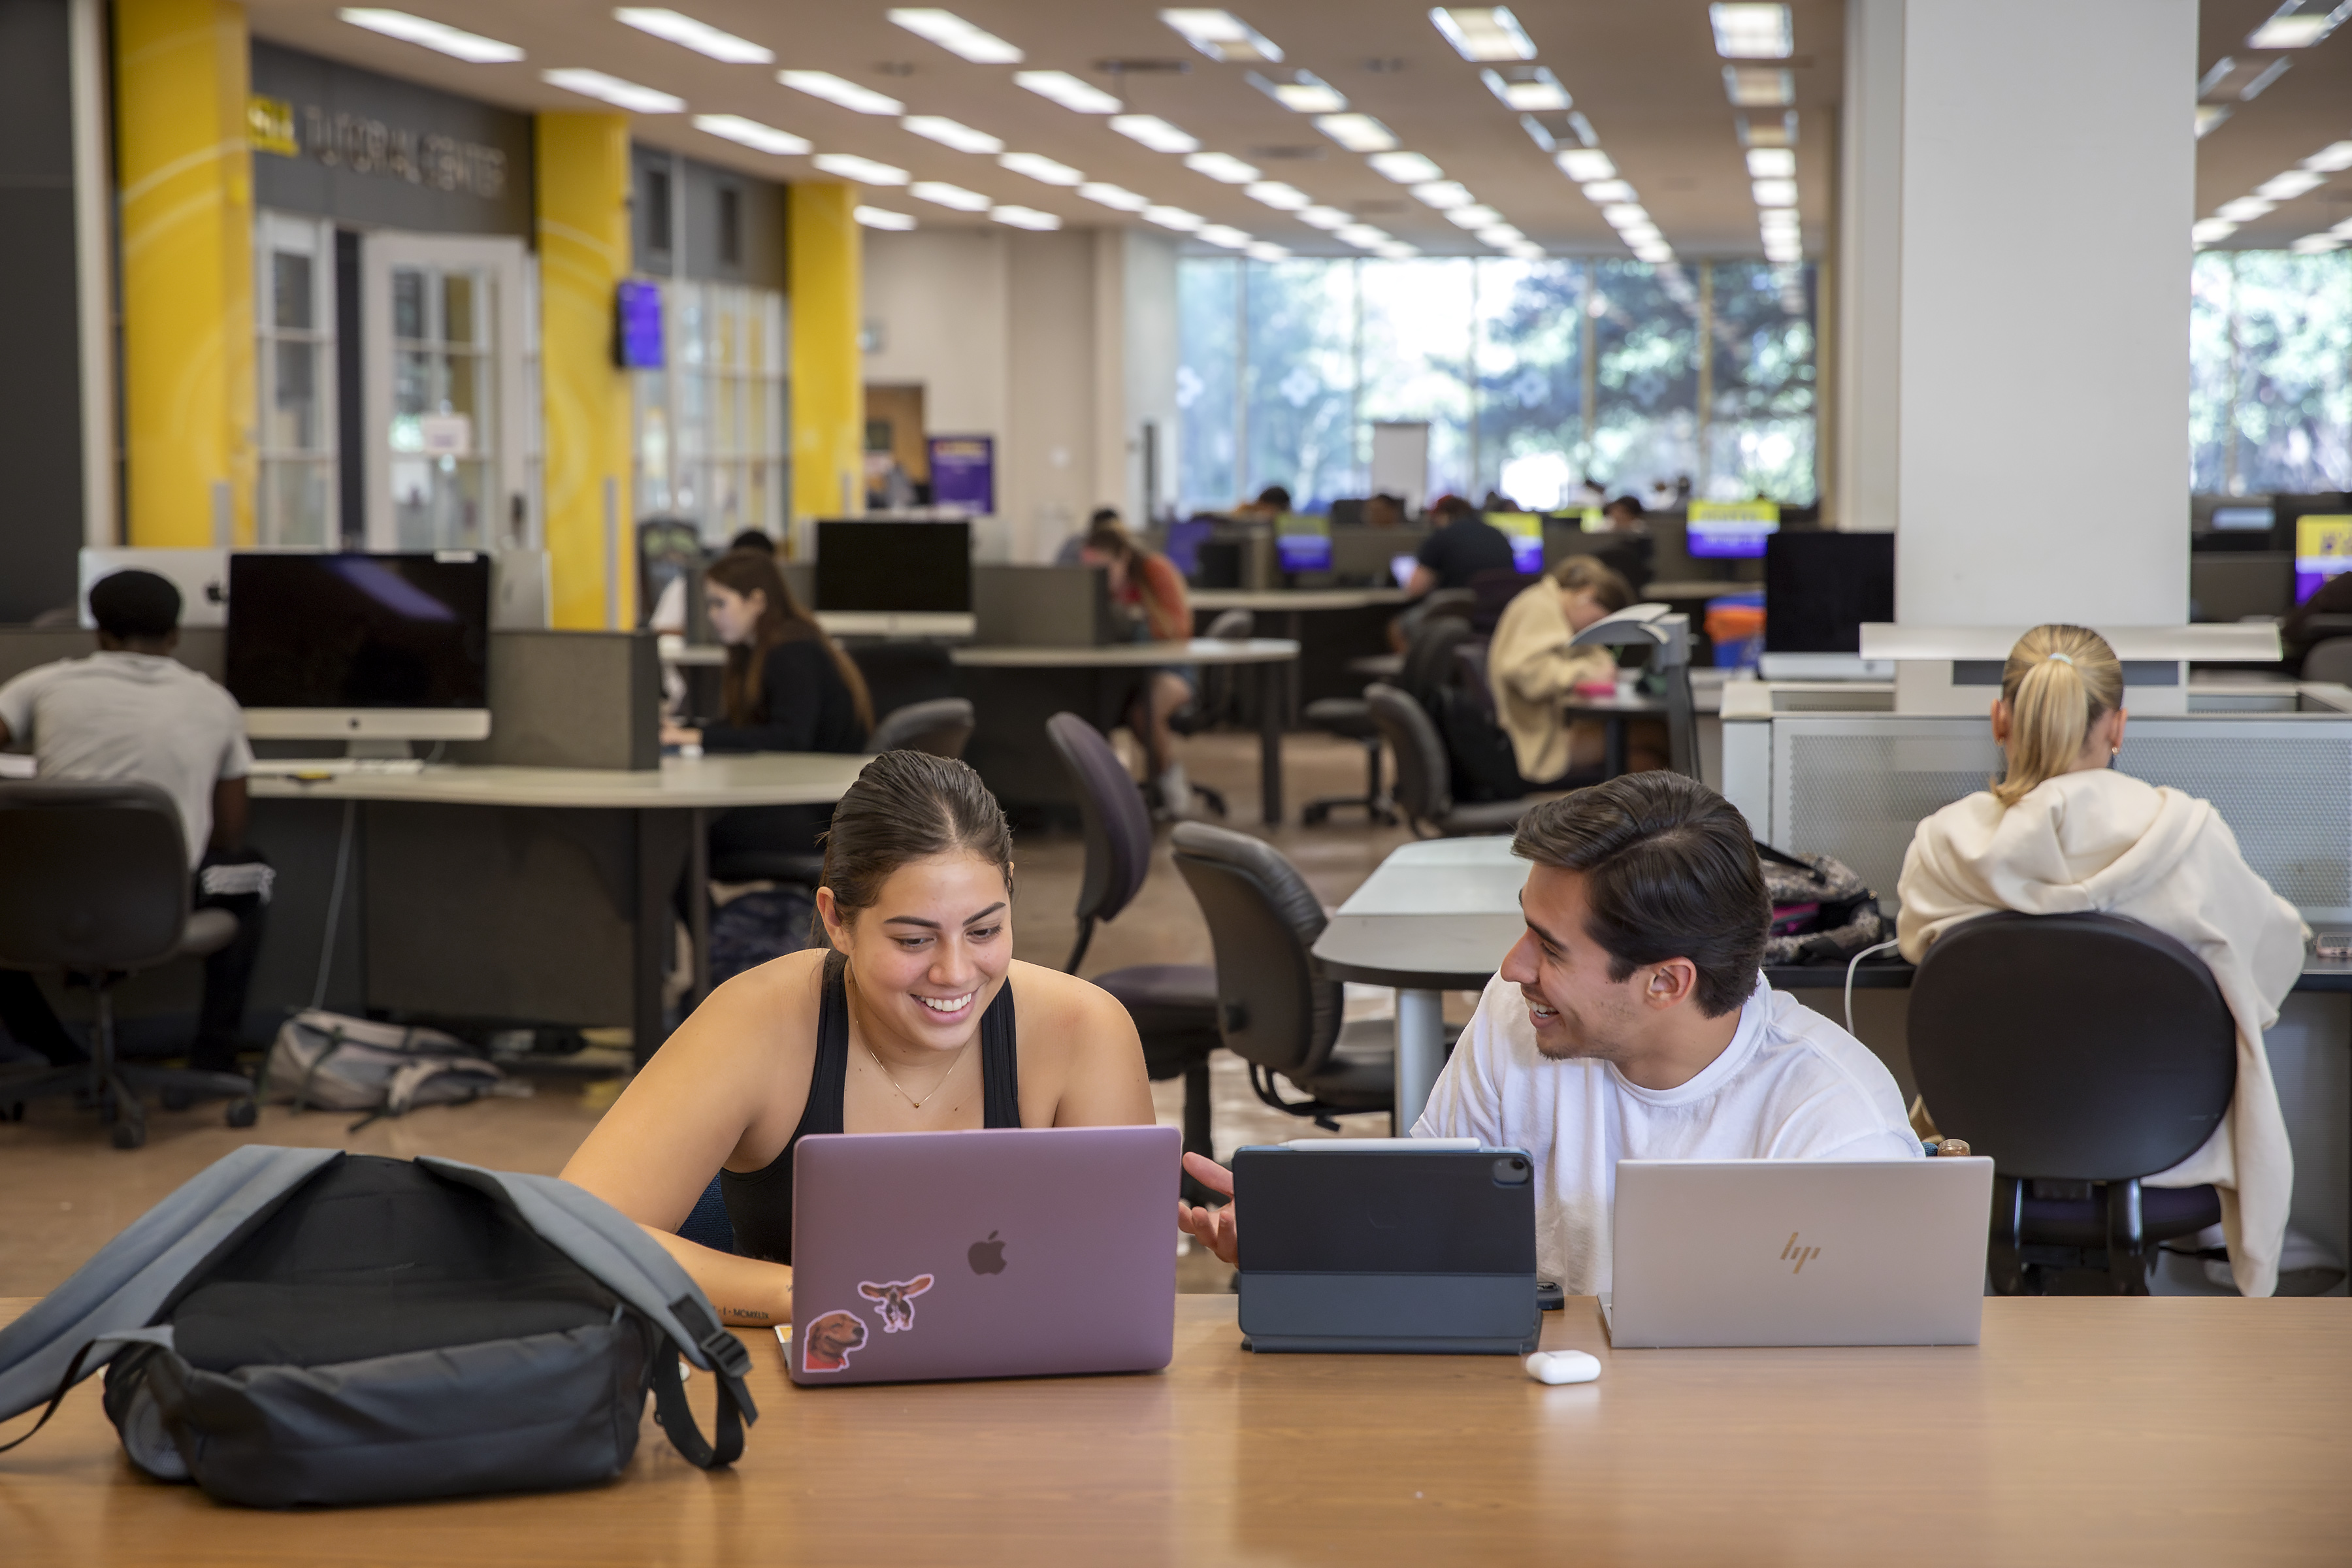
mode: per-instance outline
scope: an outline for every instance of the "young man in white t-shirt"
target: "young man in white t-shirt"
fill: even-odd
[[[1465,1137],[1529,1150],[1537,1166],[1538,1273],[1575,1295],[1611,1289],[1611,1226],[1615,1164],[1620,1158],[1891,1160],[1922,1156],[1894,1079],[1875,1056],[1843,1029],[1765,984],[1759,967],[1771,911],[1748,827],[1739,812],[1705,785],[1677,773],[1633,773],[1540,805],[1521,820],[1513,850],[1533,863],[1520,899],[1528,930],[1504,957],[1412,1131],[1415,1137]],[[1235,1208],[1180,1207],[1180,1226],[1232,1263],[1237,1237]],[[1187,1171],[1214,1190],[1231,1194],[1231,1173],[1197,1155],[1186,1155]]]

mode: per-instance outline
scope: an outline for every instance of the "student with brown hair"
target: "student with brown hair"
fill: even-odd
[[[1147,548],[1113,516],[1106,520],[1098,512],[1085,539],[1080,556],[1085,563],[1106,567],[1113,605],[1128,619],[1138,641],[1186,642],[1191,638],[1192,616],[1184,578],[1166,556]],[[1127,701],[1128,724],[1146,749],[1149,767],[1164,815],[1180,817],[1188,814],[1192,792],[1181,760],[1175,755],[1171,717],[1193,700],[1200,684],[1197,667],[1175,663],[1149,671]]]
[[[1504,608],[1489,647],[1487,670],[1498,722],[1510,740],[1519,774],[1536,786],[1600,766],[1607,746],[1604,722],[1595,719],[1570,720],[1561,704],[1581,685],[1613,683],[1617,666],[1609,648],[1572,647],[1575,635],[1633,602],[1632,591],[1621,574],[1592,557],[1570,556],[1560,561],[1543,579],[1523,590]],[[1628,759],[1631,772],[1664,766],[1664,728],[1653,721],[1635,726]]]

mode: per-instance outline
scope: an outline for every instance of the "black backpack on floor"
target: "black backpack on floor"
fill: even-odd
[[[582,1189],[560,1181],[464,1165],[250,1145],[216,1163],[142,1216],[36,1308],[0,1332],[0,1420],[48,1402],[43,1423],[79,1379],[105,1363],[105,1406],[132,1462],[159,1479],[193,1480],[216,1500],[260,1507],[366,1503],[590,1485],[615,1478],[632,1459],[649,1389],[666,1434],[688,1461],[706,1468],[732,1462],[756,1411],[741,1382],[751,1359],[682,1268],[635,1224]],[[680,1356],[718,1376],[718,1444],[703,1440],[681,1389]]]

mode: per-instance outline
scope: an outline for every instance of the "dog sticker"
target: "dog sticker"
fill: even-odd
[[[934,1276],[926,1273],[908,1280],[884,1283],[861,1282],[857,1288],[861,1295],[879,1304],[883,1330],[887,1333],[912,1331],[915,1312],[910,1299],[927,1291],[934,1284]]]
[[[850,1353],[865,1346],[868,1338],[865,1321],[854,1312],[835,1310],[817,1318],[802,1331],[803,1373],[818,1373],[845,1370]]]

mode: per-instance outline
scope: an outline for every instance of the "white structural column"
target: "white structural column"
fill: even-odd
[[[1848,0],[1844,90],[1840,120],[1836,357],[1832,525],[1849,531],[1891,531],[1896,517],[1899,434],[1904,0]]]
[[[1871,511],[1891,478],[1897,534],[1897,620],[1921,626],[2011,626],[2054,619],[2108,625],[2176,625],[2187,620],[2188,296],[2194,165],[2195,0],[1855,0],[1850,18],[1864,97],[1849,109],[1849,136],[1887,134],[1886,94],[1899,99],[1899,214],[1889,237],[1884,146],[1848,150],[1843,350],[1857,369],[1841,391],[1841,475],[1853,474],[1846,526],[1885,527]],[[1899,38],[1900,83],[1888,83],[1889,29]],[[1891,266],[1896,342],[1884,342]],[[1891,405],[1895,434],[1890,475],[1884,415]]]

